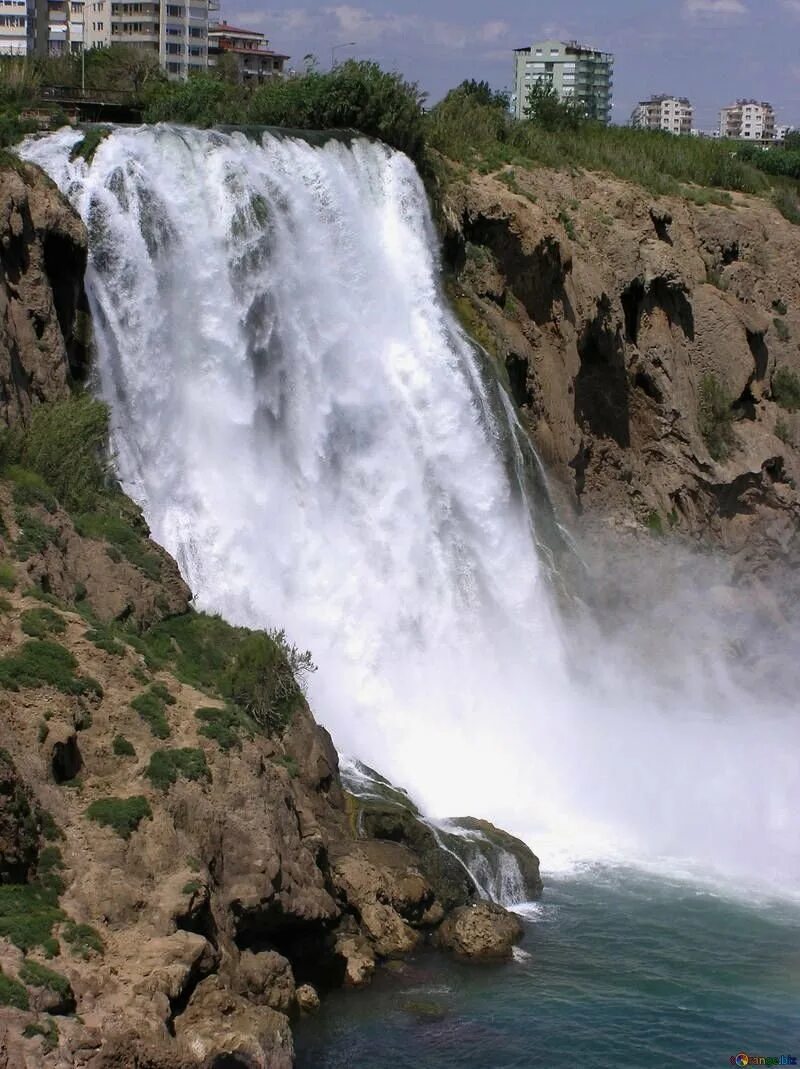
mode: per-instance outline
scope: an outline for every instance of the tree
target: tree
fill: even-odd
[[[787,150],[800,152],[800,130],[793,130],[786,134],[784,141],[784,145]]]
[[[585,111],[578,102],[570,100],[561,100],[555,88],[538,81],[531,88],[524,109],[525,117],[545,129],[550,131],[563,130],[577,130],[586,120]]]
[[[509,104],[509,97],[507,91],[494,91],[486,80],[478,81],[471,79],[463,81],[454,91],[467,97],[482,105],[508,110]]]

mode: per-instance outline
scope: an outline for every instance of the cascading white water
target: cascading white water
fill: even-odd
[[[475,813],[529,840],[550,869],[570,860],[611,858],[663,863],[763,879],[773,891],[794,891],[800,866],[796,819],[800,780],[798,720],[787,709],[734,687],[722,664],[687,648],[679,687],[655,687],[630,653],[597,637],[576,653],[537,553],[535,512],[516,478],[507,410],[439,294],[435,240],[422,184],[406,157],[364,140],[313,146],[303,140],[158,127],[117,131],[99,146],[91,167],[68,156],[80,134],[69,130],[26,144],[23,154],[41,164],[70,196],[89,227],[91,255],[87,282],[94,315],[101,391],[111,404],[118,466],[126,488],[143,506],[155,537],[176,556],[201,605],[241,624],[285,627],[292,640],[311,649],[319,667],[311,692],[312,707],[340,745],[410,789],[434,817]]]

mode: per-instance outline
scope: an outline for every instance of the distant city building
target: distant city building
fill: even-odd
[[[692,133],[693,109],[688,98],[663,95],[656,95],[646,100],[640,102],[634,110],[631,119],[631,125],[642,129],[666,131],[676,135],[688,135]]]
[[[34,55],[39,57],[56,56],[71,52],[78,52],[83,48],[84,12],[84,0],[0,0],[0,56],[17,56]]]
[[[33,36],[33,12],[28,7],[28,0],[0,0],[0,56],[27,55]]]
[[[285,64],[289,57],[275,52],[269,49],[269,42],[262,32],[246,29],[238,29],[228,25],[225,21],[209,26],[209,67],[215,67],[223,55],[230,56],[235,62],[240,82],[254,79],[260,81],[283,75]]]
[[[87,0],[85,22],[86,48],[105,47],[115,44],[127,45],[153,54],[170,77],[182,78],[208,67],[208,48],[209,12],[216,13],[219,9],[219,0],[183,0],[179,2],[117,2],[113,0]]]
[[[781,125],[775,127],[775,140],[779,142],[783,142],[788,134],[794,133],[797,129],[792,125]]]
[[[512,96],[515,117],[524,118],[530,90],[537,84],[553,88],[561,101],[573,101],[580,106],[588,118],[607,123],[611,117],[614,56],[577,43],[548,40],[515,50],[515,66],[514,89]]]
[[[773,140],[775,136],[775,111],[770,103],[742,99],[720,111],[720,137],[746,140]]]

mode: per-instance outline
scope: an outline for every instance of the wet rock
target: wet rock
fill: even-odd
[[[510,958],[515,944],[521,939],[523,932],[521,921],[514,915],[496,904],[488,902],[480,902],[456,909],[450,913],[438,930],[435,938],[437,946],[451,951],[460,957],[477,961],[490,961]]]
[[[320,998],[313,986],[305,984],[297,988],[296,997],[298,1007],[302,1013],[312,1013],[317,1011],[320,1006]]]
[[[469,863],[474,863],[474,857],[469,847],[472,843],[476,849],[483,851],[496,872],[500,872],[503,864],[503,855],[509,855],[517,865],[522,883],[519,900],[531,901],[536,899],[542,894],[543,884],[541,878],[539,860],[527,844],[487,821],[469,817],[462,817],[446,822],[470,834],[465,839],[455,836],[447,836],[447,843],[465,859]]]
[[[30,789],[22,779],[10,755],[5,750],[0,750],[0,883],[25,883],[31,878],[36,869],[40,848],[39,822],[35,803]]]

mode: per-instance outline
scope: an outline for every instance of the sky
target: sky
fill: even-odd
[[[330,66],[332,47],[337,62],[349,57],[372,59],[420,84],[433,103],[465,78],[485,79],[500,90],[512,84],[513,48],[526,46],[541,38],[574,39],[615,54],[613,122],[626,123],[637,100],[660,92],[689,97],[695,106],[695,126],[709,130],[717,125],[719,108],[741,96],[770,101],[777,110],[779,123],[800,123],[800,0],[424,0],[357,0],[353,3],[332,3],[328,0],[303,0],[295,6],[275,6],[268,0],[221,0],[221,17],[233,25],[263,30],[276,50],[291,55],[290,65],[302,70],[304,55],[315,54],[322,70]]]

